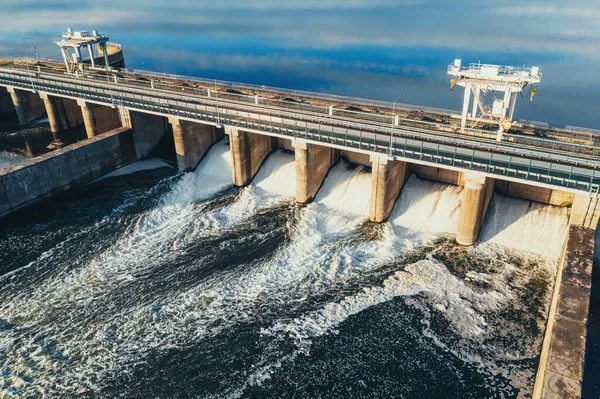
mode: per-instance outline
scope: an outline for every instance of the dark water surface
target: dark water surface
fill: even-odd
[[[0,231],[0,390],[9,397],[183,398],[246,397],[352,398],[375,397],[523,397],[532,389],[555,263],[539,256],[505,249],[489,242],[471,250],[457,247],[444,234],[413,230],[411,223],[420,223],[416,212],[454,221],[460,189],[412,178],[389,223],[376,225],[365,222],[370,174],[361,168],[341,163],[330,173],[314,204],[299,208],[294,202],[293,155],[280,151],[270,157],[250,188],[232,188],[227,144],[218,144],[196,172],[181,175],[166,167],[105,179],[88,185],[4,223]],[[542,212],[539,220],[561,223],[565,215]],[[444,229],[434,217],[429,232]]]

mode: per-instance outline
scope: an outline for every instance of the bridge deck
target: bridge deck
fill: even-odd
[[[384,154],[392,158],[462,170],[474,170],[509,180],[526,181],[531,184],[577,192],[589,192],[600,185],[600,149],[593,131],[572,135],[567,142],[560,139],[560,134],[545,138],[511,134],[501,143],[495,142],[495,133],[480,129],[468,129],[461,131],[451,124],[451,111],[430,109],[425,113],[401,107],[399,113],[405,117],[394,119],[386,103],[368,101],[363,103],[337,96],[300,96],[302,92],[293,92],[294,98],[285,97],[282,92],[267,88],[249,93],[248,85],[240,85],[237,89],[229,83],[207,87],[206,80],[166,77],[155,74],[119,72],[111,75],[97,72],[80,77],[65,74],[60,70],[45,66],[13,65],[9,68],[0,68],[0,85],[19,88],[23,90],[47,92],[57,96],[80,99],[99,104],[215,125],[225,125],[263,134],[287,138],[299,138],[329,146],[361,152]],[[419,116],[420,120],[410,119],[410,114]]]

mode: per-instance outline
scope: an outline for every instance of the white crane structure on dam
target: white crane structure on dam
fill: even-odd
[[[448,65],[448,74],[453,76],[450,82],[452,90],[456,84],[465,88],[461,125],[462,130],[466,127],[471,105],[471,94],[474,98],[470,117],[475,119],[474,126],[485,117],[497,122],[499,126],[497,140],[501,141],[504,132],[510,130],[518,93],[522,93],[526,85],[531,85],[529,92],[532,101],[537,90],[535,86],[542,80],[542,73],[539,67],[535,66],[529,68],[473,63],[466,66],[462,66],[462,60],[456,59],[453,64]],[[491,106],[485,104],[482,94],[486,95],[497,92],[504,93],[503,98],[495,97]]]
[[[104,64],[108,69],[109,65],[109,58],[107,48],[108,36],[95,30],[91,32],[86,30],[80,31],[74,31],[69,27],[61,38],[55,38],[54,42],[59,46],[68,72],[74,71],[72,65],[75,65],[77,70],[81,67],[83,60],[81,49],[87,48],[89,55],[92,68],[96,68],[96,62],[94,54],[94,46],[98,46],[98,53],[104,55]],[[71,49],[71,54],[68,53]]]

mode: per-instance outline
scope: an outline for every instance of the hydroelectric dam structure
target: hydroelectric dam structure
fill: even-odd
[[[477,64],[465,66],[458,60],[448,66],[451,85],[465,87],[462,112],[253,85],[143,71],[129,71],[108,66],[107,36],[69,31],[69,40],[60,42],[76,49],[73,58],[62,47],[63,61],[16,60],[0,66],[0,102],[3,114],[15,113],[21,125],[42,117],[48,118],[56,150],[0,170],[0,217],[4,217],[147,156],[162,141],[172,139],[179,171],[190,171],[196,168],[211,145],[227,136],[231,152],[234,185],[241,187],[248,185],[271,152],[282,146],[295,153],[297,203],[306,204],[313,200],[328,172],[341,157],[371,167],[370,221],[380,223],[387,220],[406,180],[413,173],[423,178],[463,186],[459,223],[456,240],[460,245],[473,245],[476,241],[494,192],[553,205],[571,207],[570,225],[581,231],[595,230],[600,216],[600,133],[591,129],[559,129],[512,121],[518,95],[529,85],[532,100],[542,77],[540,69]],[[87,139],[68,144],[63,133],[78,126],[85,129]],[[91,63],[83,60],[77,40],[88,41]],[[95,64],[93,47],[96,43],[103,47],[104,65]],[[483,94],[504,92],[504,97],[486,106]]]

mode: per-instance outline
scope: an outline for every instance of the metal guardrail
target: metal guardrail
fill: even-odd
[[[435,131],[441,134],[464,137],[468,136],[475,139],[485,139],[495,143],[496,133],[478,129],[470,128],[461,129],[458,134],[458,128],[444,123],[430,122],[419,120],[400,118],[395,119],[390,115],[369,113],[344,109],[332,108],[331,110],[327,107],[262,97],[213,90],[211,95],[215,98],[231,100],[263,106],[273,106],[279,108],[291,108],[298,112],[312,112],[323,115],[329,114],[339,118],[379,123],[384,126],[390,126],[398,121],[398,128],[409,127],[414,131],[430,132]],[[535,142],[537,146],[556,152],[575,152],[588,159],[597,159],[600,154],[600,147],[588,147],[574,145],[568,142],[562,142],[555,140],[530,140],[525,136],[513,136],[510,142],[505,142],[504,146],[514,146],[514,144]],[[211,96],[207,89],[191,88],[185,85],[151,83],[143,81],[142,87],[147,88],[149,84],[154,87],[171,91],[181,90],[209,98]],[[140,86],[140,82],[137,78],[132,80],[125,75],[119,74],[118,82]],[[61,77],[66,81],[79,80],[89,82],[89,78]],[[104,74],[99,78],[104,80]]]
[[[214,98],[231,100],[263,106],[273,106],[279,108],[291,108],[298,112],[312,112],[323,115],[328,115],[331,111],[331,116],[340,117],[347,119],[378,123],[384,126],[389,126],[398,122],[398,128],[409,127],[414,131],[430,132],[435,131],[441,134],[464,137],[469,136],[475,139],[488,139],[488,141],[495,142],[496,134],[483,130],[471,128],[461,129],[459,134],[456,127],[442,123],[430,122],[419,120],[402,118],[394,119],[392,115],[378,114],[335,108],[313,105],[309,103],[301,103],[243,94],[211,90]],[[517,136],[513,135],[511,140],[504,145],[513,146],[517,143],[525,144],[535,142],[537,146],[557,152],[578,152],[582,157],[596,159],[600,154],[600,148],[580,146],[554,140],[532,140],[524,136]],[[164,84],[152,83],[142,80],[142,87],[147,88],[148,86],[173,91],[181,90],[208,98],[212,96],[207,89],[191,88],[186,85],[176,85],[172,83]],[[131,74],[120,74],[117,82],[135,85],[140,88],[140,80],[128,78]],[[77,80],[89,82],[89,78],[66,76],[57,77],[54,74],[54,79],[61,79],[67,82]],[[105,75],[101,73],[100,79],[104,80]],[[28,71],[35,70],[30,68],[27,64]],[[44,68],[37,67],[41,72]]]
[[[247,111],[227,108],[229,104],[213,100],[210,105],[132,94],[124,91],[73,84],[58,84],[54,80],[34,79],[38,89],[64,96],[89,99],[109,105],[113,104],[133,110],[183,118],[215,124],[225,124],[242,128],[246,130],[289,138],[301,138],[351,149],[387,154],[397,157],[470,170],[476,170],[492,174],[583,191],[588,191],[600,185],[600,176],[596,177],[596,171],[576,166],[525,158],[527,156],[536,156],[534,151],[523,152],[520,156],[501,154],[473,148],[470,141],[444,138],[445,144],[428,141],[436,136],[432,133],[430,137],[401,129],[392,129],[360,123],[349,123],[343,127],[331,125],[334,121],[328,118],[314,118],[310,121],[297,121],[294,113],[282,112],[277,115],[262,115],[251,109]],[[30,88],[32,84],[30,80],[7,79],[5,75],[0,82],[7,85]],[[502,146],[488,149],[503,151]],[[567,162],[568,158],[563,157],[562,161]],[[569,159],[574,162],[579,160]]]
[[[267,91],[282,94],[295,94],[299,96],[308,97],[321,100],[330,100],[338,102],[344,102],[369,105],[377,107],[393,108],[394,104],[391,102],[367,99],[355,97],[337,95],[315,92],[291,89],[287,89],[267,86],[242,83],[213,79],[200,78],[181,75],[163,73],[159,73],[151,71],[134,69],[133,74],[165,79],[182,80],[186,80],[201,83],[210,87],[217,84],[228,87],[235,88],[244,88],[257,91]],[[432,107],[412,105],[410,104],[396,103],[394,108],[418,111],[425,111],[435,113],[448,115],[461,113],[459,111]]]

